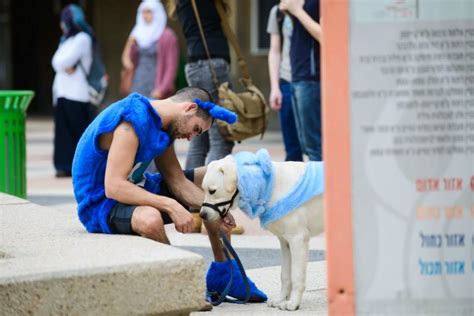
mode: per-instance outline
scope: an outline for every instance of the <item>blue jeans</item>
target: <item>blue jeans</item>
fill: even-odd
[[[322,161],[322,144],[321,121],[321,109],[320,86],[320,81],[299,81],[297,82],[292,82],[293,103],[293,107],[295,115],[295,119],[299,140],[304,153],[308,155],[310,161]]]
[[[206,165],[211,161],[223,158],[232,152],[235,142],[224,139],[220,133],[216,122],[210,129],[199,136],[192,139],[189,146],[185,165],[185,169],[192,169]],[[218,100],[218,92],[212,78],[209,67],[208,60],[200,60],[196,62],[186,64],[185,69],[186,78],[190,87],[199,87],[205,89],[210,93],[214,100]],[[218,58],[212,58],[211,62],[214,67],[219,84],[228,81],[230,68],[228,63],[224,59]]]
[[[285,161],[303,161],[302,151],[301,150],[296,127],[295,123],[295,119],[293,114],[291,90],[291,84],[285,81],[280,80],[280,88],[282,95],[282,104],[281,108],[279,112],[280,124],[285,148],[286,154]]]

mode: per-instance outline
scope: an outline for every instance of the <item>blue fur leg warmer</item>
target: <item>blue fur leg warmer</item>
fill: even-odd
[[[228,261],[220,262],[213,261],[208,270],[206,277],[207,290],[210,292],[215,292],[222,293],[228,284],[231,274],[229,263]],[[231,260],[233,271],[233,278],[231,288],[228,295],[240,300],[244,300],[246,295],[245,290],[245,285],[237,263],[235,260]],[[250,297],[249,302],[263,302],[267,301],[267,295],[257,288],[255,284],[247,277],[250,289]]]

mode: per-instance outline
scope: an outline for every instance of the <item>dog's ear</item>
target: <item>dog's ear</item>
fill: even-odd
[[[229,192],[234,192],[236,188],[237,184],[237,177],[235,163],[231,156],[226,156],[228,157],[224,158],[224,163],[220,166],[220,170],[223,174],[223,181],[224,189]]]

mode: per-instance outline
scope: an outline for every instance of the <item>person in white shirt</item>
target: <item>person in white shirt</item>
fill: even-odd
[[[61,28],[63,32],[59,45],[52,59],[52,65],[56,73],[53,84],[53,96],[55,128],[54,147],[54,164],[56,171],[56,177],[70,177],[73,157],[78,142],[83,132],[95,116],[95,108],[91,105],[88,90],[87,74],[90,70],[93,56],[94,35],[92,29],[85,19],[83,11],[78,5],[72,4],[65,7],[61,14]]]

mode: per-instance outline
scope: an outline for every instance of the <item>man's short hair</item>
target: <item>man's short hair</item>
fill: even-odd
[[[177,102],[184,102],[188,101],[191,102],[195,99],[199,99],[203,101],[209,101],[213,102],[212,98],[210,94],[207,90],[201,88],[193,87],[186,87],[177,91],[171,98],[172,101]]]
[[[174,102],[191,102],[195,99],[199,99],[203,101],[209,101],[213,102],[212,97],[208,91],[204,89],[195,87],[186,87],[177,91],[170,99]],[[198,108],[195,115],[205,120],[207,120],[210,116],[209,112],[199,107]]]

